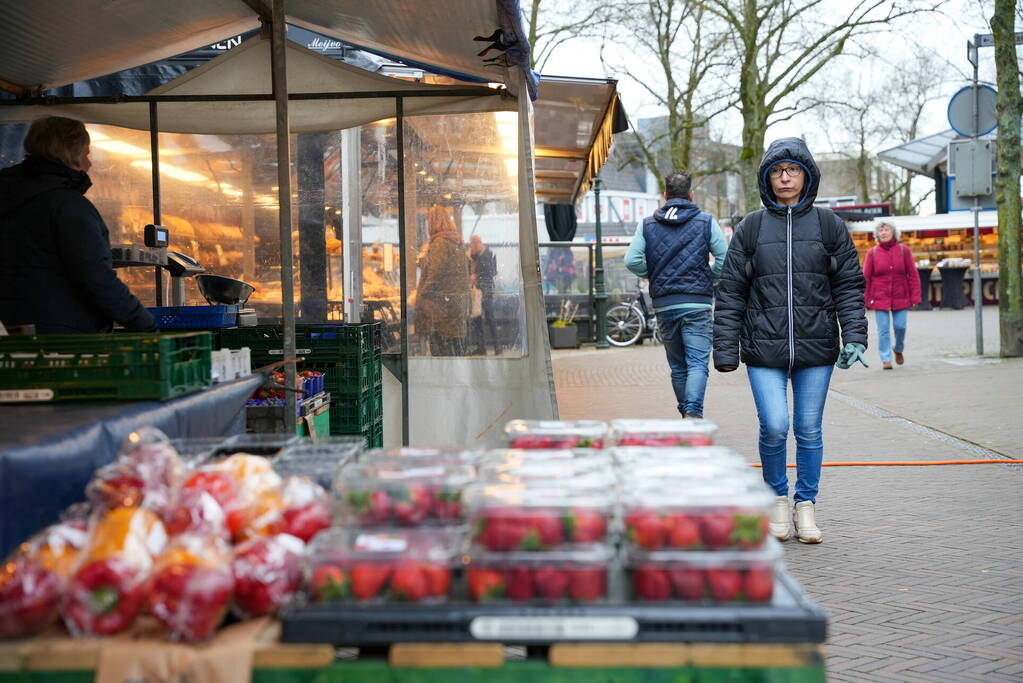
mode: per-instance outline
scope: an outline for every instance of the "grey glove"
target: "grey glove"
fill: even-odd
[[[864,367],[869,367],[864,354],[866,347],[858,343],[847,343],[840,353],[836,365],[839,369],[848,369],[857,361],[863,364]]]

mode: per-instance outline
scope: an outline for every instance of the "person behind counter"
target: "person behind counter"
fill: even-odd
[[[7,327],[34,324],[37,333],[91,333],[110,332],[115,321],[132,331],[155,331],[155,319],[113,271],[108,229],[93,204],[84,195],[92,184],[87,172],[91,166],[89,133],[80,121],[61,117],[46,117],[33,122],[23,143],[27,158],[19,164],[0,170],[0,319]]]

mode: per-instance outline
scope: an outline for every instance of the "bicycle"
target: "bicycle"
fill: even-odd
[[[642,344],[642,339],[647,335],[655,345],[661,343],[660,334],[650,296],[647,292],[640,290],[630,302],[619,303],[608,310],[606,315],[607,327],[607,341],[612,345],[618,347],[628,346],[638,342]]]

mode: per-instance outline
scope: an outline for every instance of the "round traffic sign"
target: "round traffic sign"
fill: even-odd
[[[995,129],[997,122],[995,111],[995,106],[997,95],[995,89],[987,85],[977,85],[977,102],[979,127],[974,117],[974,85],[967,85],[953,95],[948,105],[948,119],[955,132],[965,137],[983,136]]]

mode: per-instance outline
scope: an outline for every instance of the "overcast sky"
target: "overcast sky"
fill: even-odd
[[[887,54],[910,56],[916,48],[912,42],[932,46],[933,50],[947,61],[948,81],[943,87],[943,96],[929,105],[921,131],[924,135],[949,129],[946,113],[948,100],[955,91],[968,84],[972,74],[972,68],[966,58],[966,42],[976,33],[989,33],[990,29],[984,18],[993,12],[993,0],[950,0],[941,13],[913,19],[910,40],[900,35],[889,34],[872,38]],[[601,77],[615,75],[605,73],[601,64],[599,42],[577,39],[560,45],[545,65],[544,72],[555,75]],[[625,76],[619,80],[619,89],[631,120],[661,114],[647,91]],[[815,116],[802,116],[772,127],[767,140],[790,135],[803,136],[819,150],[827,144],[823,139],[814,139],[821,125]],[[720,118],[715,127],[725,142],[739,142],[742,121],[734,114]],[[980,80],[994,81],[994,63],[993,48],[981,49]],[[636,64],[638,58],[625,50],[619,50],[616,59],[627,64]],[[905,141],[893,139],[891,147]],[[864,64],[863,69],[877,70]]]

